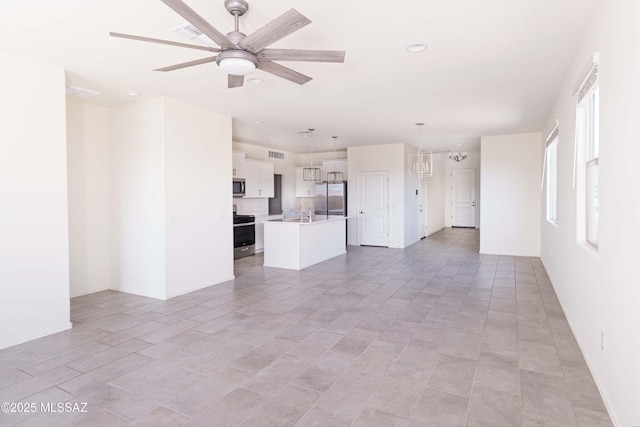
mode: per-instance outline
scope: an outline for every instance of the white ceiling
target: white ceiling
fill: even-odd
[[[178,41],[183,41],[168,30],[186,21],[159,0],[0,0],[0,50],[41,60],[68,69],[68,84],[94,89],[104,94],[86,101],[106,106],[133,101],[126,91],[135,89],[145,97],[164,95],[193,103],[233,117],[233,140],[296,152],[308,152],[311,144],[297,132],[315,127],[314,151],[333,151],[332,135],[337,135],[339,147],[375,144],[406,143],[437,151],[452,148],[468,151],[478,150],[481,136],[544,130],[544,121],[598,0],[407,0],[400,2],[361,0],[249,0],[250,10],[240,21],[240,29],[247,35],[293,7],[314,22],[269,47],[340,50],[346,51],[345,64],[288,62],[282,64],[315,78],[303,87],[259,70],[253,74],[265,81],[259,85],[246,83],[243,88],[227,89],[227,78],[214,63],[163,73],[151,69],[206,57],[207,52],[108,37],[110,31]],[[224,8],[224,0],[184,0],[191,7],[223,33],[233,30],[233,19]],[[405,46],[419,42],[430,45],[424,53],[408,53]],[[425,122],[420,134],[415,122]]]

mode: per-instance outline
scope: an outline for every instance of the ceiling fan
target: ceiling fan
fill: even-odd
[[[239,17],[245,14],[249,7],[245,0],[225,0],[225,7],[235,20],[235,30],[224,35],[205,20],[181,0],[160,0],[168,6],[214,42],[221,47],[217,48],[119,33],[110,32],[111,37],[116,37],[202,50],[219,53],[214,56],[160,68],[153,71],[170,71],[212,62],[216,62],[221,69],[228,74],[228,88],[243,87],[244,76],[253,72],[256,68],[301,85],[313,79],[312,78],[276,63],[275,61],[344,62],[345,51],[286,49],[267,49],[268,46],[312,22],[293,8],[248,36],[239,31]]]

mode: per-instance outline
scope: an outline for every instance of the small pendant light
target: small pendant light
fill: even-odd
[[[312,181],[317,182],[321,181],[321,168],[313,165],[313,133],[316,129],[310,128],[306,133],[305,131],[305,136],[308,136],[310,139],[310,165],[303,168],[303,181]]]
[[[328,172],[327,175],[327,181],[331,183],[336,183],[343,182],[344,180],[343,174],[342,172],[337,170],[336,163],[334,160],[334,169],[332,172]],[[336,155],[337,157],[337,136],[332,136],[334,143],[334,159]]]
[[[417,124],[419,131],[420,145],[417,154],[411,154],[409,160],[409,172],[411,176],[416,176],[420,179],[432,176],[433,173],[432,168],[432,152],[426,152],[422,150],[422,134],[421,130],[424,123],[418,122]]]

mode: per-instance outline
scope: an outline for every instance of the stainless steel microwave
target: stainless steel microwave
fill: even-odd
[[[245,179],[241,178],[233,178],[233,197],[244,197],[245,195]]]

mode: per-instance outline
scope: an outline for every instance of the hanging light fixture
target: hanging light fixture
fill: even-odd
[[[310,165],[303,168],[303,181],[312,181],[317,182],[321,181],[321,168],[313,165],[313,133],[316,129],[311,128],[306,131],[302,132],[304,136],[311,139],[310,144],[311,147],[310,152]]]
[[[468,152],[449,152],[449,153],[448,157],[452,160],[459,162],[467,158]]]
[[[418,151],[416,154],[411,154],[409,158],[409,172],[411,176],[416,176],[420,179],[432,176],[433,173],[432,168],[432,152],[428,151],[426,152],[422,150],[422,127],[425,123],[419,122],[415,124],[418,126],[419,132],[420,143]]]
[[[336,183],[345,181],[344,180],[343,174],[342,172],[337,170],[336,163],[334,160],[334,169],[332,172],[328,172],[327,175],[327,181],[331,183]],[[332,136],[334,143],[334,158],[337,154],[337,136]]]

